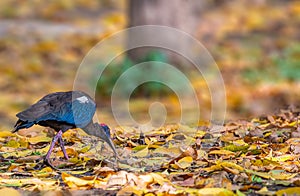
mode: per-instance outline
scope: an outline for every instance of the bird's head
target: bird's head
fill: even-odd
[[[98,124],[101,125],[99,126],[103,128],[103,130],[107,136],[108,137],[110,138],[111,137],[110,132],[110,128],[108,127],[109,126],[103,123]]]

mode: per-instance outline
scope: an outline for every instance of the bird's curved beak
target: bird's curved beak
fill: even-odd
[[[99,137],[105,141],[106,142],[107,142],[110,147],[113,151],[116,158],[118,159],[120,158],[116,150],[115,146],[110,137],[107,136],[102,127],[98,126],[100,127],[100,132]]]
[[[121,159],[120,158],[117,152],[114,144],[111,139],[107,134],[103,128],[97,123],[92,123],[83,129],[87,132],[87,133],[94,136],[99,137],[106,142],[107,142],[110,147],[113,151],[116,158],[119,159]]]

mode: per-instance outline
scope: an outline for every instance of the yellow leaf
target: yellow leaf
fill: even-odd
[[[223,167],[226,167],[236,169],[240,171],[244,171],[244,168],[232,162],[226,161],[224,161],[219,164]]]
[[[40,136],[29,138],[28,137],[28,142],[31,144],[36,144],[42,142],[50,142],[52,139],[44,135],[38,135]]]
[[[78,170],[68,171],[70,174],[75,175],[83,174],[91,170],[88,168],[86,168],[82,170]]]
[[[234,155],[235,153],[231,151],[227,150],[214,150],[212,151],[211,151],[207,154],[225,155]]]
[[[69,157],[78,157],[78,154],[76,150],[72,148],[66,148],[66,152]],[[61,157],[65,156],[63,154],[63,151],[59,151],[56,155]]]
[[[155,138],[152,139],[151,137],[150,139],[146,137],[145,139],[145,143],[148,145],[150,145],[154,142],[157,142],[157,139]]]
[[[272,178],[270,174],[266,172],[259,172],[251,170],[246,169],[245,171],[248,173],[261,177],[267,179],[271,179]]]
[[[243,140],[245,139],[238,139],[240,140],[236,140],[232,142],[234,144],[232,145],[241,146],[248,146],[248,144]]]
[[[171,156],[172,157],[177,157],[181,154],[182,154],[181,150],[177,147],[166,148],[164,147],[158,147],[160,148],[156,148],[153,152],[154,153],[162,154]]]
[[[148,145],[141,145],[137,146],[131,149],[134,151],[139,151],[144,149],[147,148]]]
[[[236,169],[240,171],[244,171],[244,168],[240,166],[235,163],[227,161],[224,161],[220,163],[223,167],[228,167]]]
[[[31,189],[46,190],[54,190],[58,188],[59,184],[59,180],[43,180],[36,178],[31,178],[13,179],[8,179],[0,178],[0,186],[9,186],[18,187],[23,186],[21,187],[29,186],[27,187],[31,186],[33,188]]]
[[[146,157],[147,156],[149,151],[147,145],[145,148],[133,154],[133,156],[138,157]]]
[[[297,175],[299,174],[295,173],[286,173],[286,172],[282,170],[283,171],[279,170],[273,170],[269,172],[272,178],[278,180],[287,180],[292,178],[296,176]]]
[[[45,41],[41,42],[38,42],[33,48],[34,51],[39,52],[52,52],[57,51],[58,45],[56,42],[52,41]]]
[[[296,176],[297,174],[286,173],[284,170],[273,170],[269,172],[259,172],[251,170],[247,170],[249,169],[245,170],[248,173],[253,174],[266,179],[279,180],[287,180],[292,178]]]
[[[78,150],[78,153],[85,153],[89,151],[91,147],[91,145],[90,144]]]
[[[155,173],[150,173],[150,174],[152,177],[154,181],[155,182],[161,185],[162,185],[167,182],[168,183],[170,183],[170,181],[164,178],[159,174]]]
[[[156,196],[156,194],[149,192],[151,193],[147,193],[143,196]]]
[[[18,148],[20,145],[18,141],[14,140],[11,140],[7,142],[6,145],[7,147]]]
[[[5,158],[10,157],[12,156],[13,157],[24,157],[32,153],[34,151],[30,150],[23,150],[21,151],[16,151],[12,152],[4,153],[1,155]]]
[[[40,149],[32,150],[29,149],[17,151],[15,150],[11,152],[4,153],[1,155],[5,158],[12,156],[15,157],[24,157],[33,153],[33,152],[37,152],[42,155],[46,154],[47,153],[49,149],[49,145],[45,147]],[[1,150],[2,151],[8,151],[8,150],[2,147]]]
[[[277,196],[288,195],[298,195],[300,192],[300,188],[298,187],[294,187],[290,188],[282,189],[278,191],[275,193]]]
[[[222,161],[218,161],[215,163],[217,164],[210,167],[202,169],[208,172],[211,172],[224,169],[224,168],[228,168],[237,170],[241,172],[241,171],[245,171],[243,170],[245,169],[240,166],[232,162],[227,161],[221,162]],[[235,172],[235,171],[230,170],[230,171]]]
[[[93,185],[95,181],[95,179],[89,180],[78,178],[71,175],[67,173],[63,172],[61,175],[62,179],[70,188],[87,187],[93,187]]]
[[[294,121],[288,124],[288,125],[292,127],[296,126],[298,122],[296,121]]]
[[[260,195],[274,195],[274,192],[273,191],[269,191],[267,187],[264,187],[262,188],[258,191],[255,192],[258,193]]]
[[[20,148],[27,148],[28,146],[28,141],[25,139],[21,139],[19,140]]]
[[[9,137],[9,136],[13,136],[15,135],[11,132],[7,131],[0,131],[0,138]]]
[[[161,147],[161,145],[153,144],[151,144],[147,147],[149,148],[156,149]]]
[[[91,158],[84,156],[80,157],[76,156],[71,158],[70,157],[69,162],[77,164],[85,163],[90,160],[91,160]],[[62,155],[63,157],[63,153],[61,152],[59,152],[61,157]]]
[[[117,196],[128,195],[143,195],[144,191],[140,189],[142,188],[135,186],[126,186],[124,187],[120,190],[118,191]]]
[[[228,145],[222,148],[224,150],[228,150],[233,152],[244,151],[248,149],[249,147],[249,145],[241,145],[243,146],[231,144],[229,145]]]
[[[264,138],[266,138],[270,136],[270,134],[271,136],[273,132],[269,131],[271,132],[268,132],[264,134]]]
[[[53,172],[52,168],[48,167],[46,167],[41,170],[37,172],[33,173],[32,174],[36,177],[41,177],[45,178],[50,176]]]
[[[219,165],[213,165],[207,168],[205,168],[202,170],[209,172],[218,171],[216,170],[220,170],[223,168]]]
[[[219,195],[226,196],[232,196],[236,195],[231,191],[223,188],[203,188],[199,190],[198,193],[199,194],[202,196],[211,196],[215,195],[215,196]]]
[[[21,196],[21,194],[16,190],[12,188],[3,188],[1,189],[0,190],[0,195],[4,195],[15,196]]]
[[[271,157],[265,157],[265,159],[270,160],[276,162],[284,162],[288,160],[293,160],[294,159],[293,155],[281,155],[283,156]]]
[[[118,162],[118,166],[120,169],[133,170],[135,169],[131,166],[127,164],[119,163]]]
[[[173,140],[174,134],[170,134],[165,140],[166,142],[170,142],[169,141]]]
[[[202,138],[206,133],[206,132],[201,130],[197,130],[195,137],[199,137]]]
[[[193,162],[193,158],[190,156],[188,156],[183,158],[179,160],[177,160],[179,161],[175,163],[179,168],[184,169],[191,166],[192,162]]]

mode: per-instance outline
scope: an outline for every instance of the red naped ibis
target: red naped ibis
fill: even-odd
[[[50,162],[49,158],[56,142],[58,141],[63,152],[65,158],[68,159],[68,155],[67,154],[63,143],[62,136],[63,132],[73,128],[79,128],[83,129],[87,133],[99,137],[106,142],[107,142],[113,151],[116,157],[118,157],[115,147],[110,137],[110,130],[108,126],[104,124],[93,123],[92,119],[96,110],[96,104],[92,98],[84,92],[78,91],[70,91],[66,92],[58,92],[49,94],[45,96],[25,110],[15,115],[19,118],[15,125],[13,132],[20,130],[18,129],[28,128],[36,124],[47,127],[53,128],[57,133],[53,139],[51,143],[50,147],[44,159],[45,163],[53,167]]]

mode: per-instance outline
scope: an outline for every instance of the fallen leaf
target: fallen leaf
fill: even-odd
[[[31,144],[36,144],[42,142],[51,142],[52,139],[48,137],[43,135],[39,135],[39,136],[28,138],[28,142]]]
[[[50,167],[46,167],[41,170],[36,172],[33,172],[33,174],[35,177],[39,177],[46,178],[52,175],[53,175],[54,172],[52,168]]]
[[[1,188],[0,191],[0,195],[4,195],[15,196],[21,196],[21,194],[16,190],[12,188]]]
[[[164,147],[160,147],[156,149],[153,152],[153,154],[157,153],[158,154],[169,155],[171,157],[176,157],[180,156],[181,152],[182,153],[180,149],[178,148],[180,147],[174,147],[168,148]]]
[[[146,157],[148,154],[149,153],[148,146],[145,146],[142,150],[138,150],[140,151],[134,153],[133,156],[138,157]]]
[[[64,182],[64,183],[68,185],[68,187],[73,188],[83,188],[87,189],[88,188],[92,188],[94,184],[95,180],[95,177],[90,177],[93,179],[88,179],[88,180],[76,177],[73,176],[67,173],[63,172],[61,175],[62,179]]]
[[[122,188],[118,191],[117,196],[130,195],[148,195],[146,194],[142,194],[144,193],[143,189],[139,188],[141,187],[133,186],[126,186]]]
[[[268,190],[268,188],[266,187],[261,188],[259,191],[256,191],[257,194],[262,195],[274,195],[275,192],[273,191]]]
[[[231,151],[227,150],[213,150],[208,153],[209,154],[224,155],[234,155],[235,153]]]
[[[186,169],[186,168],[190,167],[193,161],[193,158],[190,156],[186,156],[188,157],[185,157],[181,159],[176,162],[175,161],[175,165],[182,169]]]
[[[4,186],[19,187],[28,187],[27,190],[32,190],[36,189],[41,190],[56,190],[59,186],[59,180],[55,180],[43,179],[43,180],[36,178],[32,178],[14,179],[7,179],[1,178],[0,181],[0,186]]]
[[[9,131],[0,131],[0,138],[4,138],[12,136],[16,135],[15,134]]]
[[[278,196],[284,196],[282,195],[291,196],[298,195],[300,192],[300,188],[298,187],[292,187],[290,188],[282,189],[276,192],[275,194]]]
[[[231,191],[223,188],[203,188],[198,190],[198,194],[200,194],[202,196],[208,196],[217,195],[228,196],[232,196],[236,195]]]

